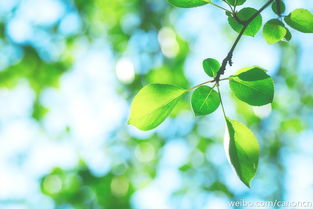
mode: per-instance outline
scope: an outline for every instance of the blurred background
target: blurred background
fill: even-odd
[[[261,146],[261,151],[258,171],[250,190],[242,184],[228,163],[223,149],[224,121],[220,109],[210,116],[195,118],[190,107],[188,94],[179,104],[170,118],[153,131],[143,132],[127,124],[130,102],[139,89],[150,83],[167,83],[186,88],[209,79],[202,69],[202,60],[209,57],[222,61],[237,35],[228,25],[224,11],[209,5],[191,9],[174,8],[165,0],[0,0],[0,209],[181,209],[227,209],[229,200],[266,201],[272,200],[293,201],[313,201],[313,64],[313,34],[305,34],[292,30],[293,38],[289,43],[285,42],[268,46],[259,32],[255,38],[243,37],[233,57],[234,65],[227,69],[225,77],[244,67],[258,65],[268,70],[275,82],[275,97],[272,105],[253,108],[237,100],[230,94],[228,83],[224,81],[221,86],[227,113],[230,117],[245,123],[253,130]],[[287,13],[296,8],[306,8],[313,12],[313,1],[303,0],[286,0]],[[269,7],[263,14],[263,23],[276,16]],[[248,0],[245,6],[260,7],[265,1]],[[222,1],[216,0],[216,4],[223,5]]]

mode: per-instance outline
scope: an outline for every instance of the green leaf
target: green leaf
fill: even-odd
[[[226,135],[224,141],[225,151],[228,158],[230,162],[234,168],[237,174],[240,179],[246,186],[250,187],[250,183],[254,176],[255,176],[258,164],[259,154],[260,150],[258,142],[256,138],[250,130],[243,124],[237,121],[227,118],[226,120],[228,132],[225,132],[229,135]]]
[[[287,32],[286,33],[285,37],[284,37],[286,41],[290,41],[292,37],[292,35],[288,29],[286,28],[285,28]]]
[[[238,5],[238,6],[243,4],[247,1],[245,0],[227,0],[227,2],[231,5],[236,6],[234,5]]]
[[[218,94],[213,88],[206,86],[202,86],[198,88],[193,92],[193,94],[191,100],[192,107],[196,116],[206,115],[211,113],[215,111],[218,107],[220,103],[219,95]]]
[[[229,82],[231,90],[233,91],[236,97],[245,102],[251,105],[256,106],[261,106],[272,102],[274,94],[274,85],[273,81],[269,75],[267,75],[265,70],[259,67],[255,66],[253,67],[249,67],[243,68],[236,73],[235,75],[230,78]]]
[[[313,33],[313,15],[309,10],[303,9],[297,9],[293,11],[290,14],[284,18],[285,22],[291,27],[301,32],[306,33]]]
[[[230,25],[236,32],[240,33],[241,29],[242,31],[243,26],[240,22],[244,22],[246,21],[256,13],[258,12],[256,9],[247,7],[242,9],[237,13],[237,17],[240,21],[238,22],[234,17],[228,17],[228,21]],[[244,33],[244,35],[251,36],[255,36],[260,29],[262,25],[262,16],[259,14],[254,20],[250,22],[250,23],[247,27]]]
[[[282,2],[282,0],[277,1],[277,0],[272,4],[272,9],[274,12],[275,13],[279,15],[280,15],[285,12],[286,7],[285,6],[284,2]]]
[[[220,67],[220,63],[216,60],[212,58],[208,58],[203,61],[203,68],[207,75],[211,77],[215,77],[217,73],[218,72]]]
[[[269,44],[273,44],[281,40],[286,36],[287,32],[287,31],[282,22],[276,19],[271,19],[273,20],[270,20],[264,25],[263,30],[263,36],[267,43]]]
[[[142,130],[150,130],[156,127],[163,122],[173,109],[177,103],[179,99],[186,91],[186,90],[171,85],[163,84],[150,84],[141,89],[138,93],[134,98],[131,106],[130,117],[128,123],[133,125]]]
[[[229,11],[226,11],[225,14],[229,17],[233,16],[231,15],[233,14]]]
[[[202,0],[168,0],[170,3],[177,7],[186,8],[188,8],[200,6],[204,5],[212,1],[210,0],[204,0],[206,1]]]

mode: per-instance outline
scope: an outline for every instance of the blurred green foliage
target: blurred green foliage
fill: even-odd
[[[263,200],[286,199],[286,166],[283,162],[285,149],[294,147],[297,142],[293,140],[294,136],[306,130],[312,130],[312,109],[313,105],[312,74],[298,72],[299,65],[298,61],[301,56],[301,47],[295,42],[279,44],[280,61],[278,69],[273,74],[277,90],[273,103],[271,116],[261,117],[249,106],[234,98],[234,113],[251,127],[258,136],[262,135],[261,146],[261,161],[264,166],[259,169],[258,188],[249,193],[244,190],[237,190],[230,181],[225,181],[227,175],[233,175],[225,162],[217,163],[222,147],[222,134],[215,135],[210,133],[219,128],[214,126],[217,122],[203,117],[190,123],[190,118],[184,118],[185,110],[190,110],[190,105],[186,97],[176,107],[169,122],[169,126],[142,138],[134,136],[122,122],[104,146],[109,151],[113,162],[108,172],[103,175],[95,175],[83,159],[76,169],[67,170],[54,168],[40,179],[41,192],[52,199],[56,208],[94,209],[121,209],[134,208],[131,200],[134,194],[152,183],[159,173],[165,147],[177,139],[182,139],[188,146],[188,156],[178,169],[183,181],[177,190],[171,194],[173,208],[184,208],[183,198],[188,198],[192,204],[189,208],[202,208],[205,195],[211,194],[230,200],[239,200],[243,198],[256,197]],[[0,20],[0,39],[4,44],[17,48],[21,53],[21,57],[5,66],[1,66],[0,77],[0,87],[10,89],[25,79],[33,90],[36,96],[33,102],[33,111],[31,115],[39,124],[49,110],[41,102],[42,93],[49,88],[58,88],[61,77],[72,68],[76,46],[84,38],[90,44],[99,38],[108,41],[115,62],[123,56],[136,34],[140,33],[143,41],[135,40],[135,57],[138,67],[134,81],[128,84],[120,83],[116,87],[117,94],[129,102],[141,87],[149,83],[166,83],[185,88],[190,87],[190,82],[184,70],[190,50],[189,44],[176,32],[171,15],[179,13],[165,1],[153,0],[135,0],[131,1],[119,0],[76,0],[63,2],[76,11],[82,21],[82,28],[78,33],[66,36],[58,32],[59,21],[50,28],[40,28],[55,38],[61,36],[66,43],[57,60],[47,60],[33,43],[14,43],[6,32],[7,22],[4,18]],[[164,55],[157,39],[158,32],[165,27],[174,31],[179,50],[173,59]],[[14,14],[19,6],[17,3],[16,7],[6,14],[8,18]],[[67,127],[69,133],[72,127]]]

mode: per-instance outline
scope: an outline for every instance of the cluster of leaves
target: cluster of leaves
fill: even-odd
[[[216,60],[212,58],[208,58],[203,61],[203,68],[206,74],[214,79],[187,89],[180,88],[172,85],[162,84],[150,84],[141,89],[134,98],[131,107],[129,123],[144,131],[150,130],[155,128],[163,122],[170,114],[181,97],[188,92],[194,90],[191,99],[191,106],[196,116],[202,116],[207,115],[213,112],[221,105],[226,123],[225,152],[238,176],[244,184],[250,187],[250,183],[256,173],[258,162],[260,148],[256,138],[250,130],[243,124],[227,117],[223,105],[222,99],[219,88],[220,82],[227,79],[231,90],[238,99],[252,106],[260,106],[268,104],[273,101],[274,93],[274,83],[271,77],[267,74],[265,70],[258,66],[246,67],[239,70],[233,75],[227,78],[219,79],[224,72],[227,63],[232,64],[232,54],[236,46],[242,35],[251,36],[255,36],[262,27],[262,21],[261,12],[272,3],[272,10],[277,14],[278,18],[269,20],[263,27],[263,36],[268,44],[272,44],[284,40],[291,40],[291,34],[282,21],[294,29],[306,33],[313,33],[313,17],[312,13],[305,9],[296,9],[288,15],[284,17],[285,5],[281,0],[270,0],[259,10],[247,7],[242,9],[237,12],[236,7],[244,4],[247,0],[222,0],[229,6],[231,11],[213,3],[209,0],[169,0],[169,2],[178,7],[187,8],[211,4],[226,11],[229,24],[239,35],[229,53],[223,61],[222,65]],[[205,85],[209,83],[213,83],[212,87]]]
[[[169,115],[181,97],[186,93],[194,89],[183,89],[172,85],[162,84],[151,84],[144,87],[135,97],[132,104],[129,123],[142,130],[150,130],[161,124]],[[238,175],[243,182],[248,186],[256,171],[259,153],[259,146],[256,139],[248,128],[240,122],[230,119],[225,115],[229,135],[227,143],[225,140],[225,145],[232,164],[235,168]],[[273,101],[274,89],[273,80],[267,75],[265,70],[259,67],[255,66],[241,69],[234,75],[228,78],[231,89],[239,99],[249,104],[258,106],[267,104]],[[207,115],[213,112],[220,106],[221,102],[220,94],[213,88],[205,85],[201,85],[194,90],[191,99],[192,108],[196,116],[202,116]],[[210,58],[204,61],[205,72],[209,75],[213,72],[216,73],[220,65],[218,61]],[[210,65],[206,67],[211,62],[216,64],[215,68]]]
[[[273,44],[284,39],[288,41],[291,39],[291,34],[289,30],[285,25],[282,20],[288,25],[292,28],[301,32],[306,33],[313,33],[313,14],[306,9],[296,9],[287,15],[284,15],[286,8],[285,3],[281,0],[275,0],[272,4],[272,8],[273,12],[277,14],[278,18],[271,19],[264,24],[263,31],[263,36],[268,44]],[[235,12],[236,6],[240,6],[244,4],[247,0],[221,0],[230,5],[231,11],[226,10],[226,14],[228,17],[228,21],[230,25],[236,32],[240,32],[245,22],[259,11],[255,10],[257,9],[247,7]],[[213,4],[211,0],[169,0],[170,3],[178,7],[187,8],[195,7],[200,6],[207,4]],[[262,26],[262,18],[260,14],[258,14],[245,30],[244,35],[251,36],[255,36]]]

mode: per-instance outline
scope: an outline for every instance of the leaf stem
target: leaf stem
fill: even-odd
[[[232,77],[234,76],[231,76],[221,79],[218,80],[221,81],[228,80]]]
[[[234,11],[236,11],[236,7],[238,2],[238,0],[235,0]]]
[[[186,90],[186,91],[190,91],[196,88],[206,84],[215,82],[215,80],[208,80],[210,81],[206,81],[197,85],[194,86]],[[231,76],[229,77],[218,80],[220,81],[229,80]],[[213,87],[217,84],[215,83]]]
[[[190,91],[196,88],[209,83],[213,83],[214,81],[215,80],[211,80],[204,82],[194,86],[186,90],[189,91]]]
[[[221,0],[224,2],[230,7],[232,13],[236,12],[235,11],[231,5],[225,0]]]
[[[232,12],[227,9],[214,3],[210,1],[205,1],[212,5],[225,11],[230,12]]]
[[[223,114],[226,121],[227,121],[227,119],[225,110],[222,99],[219,86],[219,83],[216,83],[217,88],[218,92],[218,93],[220,100],[221,105]]]

